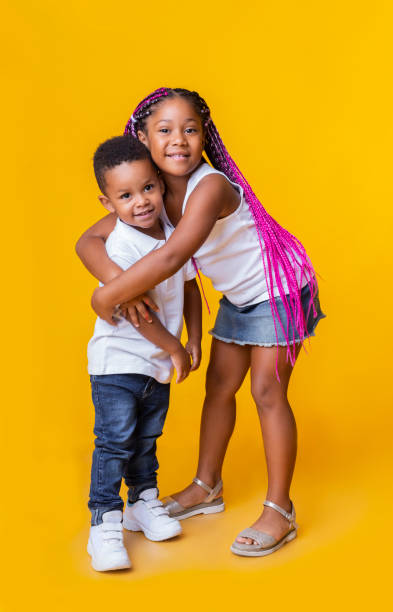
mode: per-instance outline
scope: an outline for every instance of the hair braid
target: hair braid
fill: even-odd
[[[200,117],[205,135],[205,151],[213,167],[222,172],[233,182],[241,186],[255,224],[260,247],[275,331],[278,345],[277,321],[283,332],[287,347],[287,357],[293,365],[295,360],[295,329],[297,329],[302,344],[308,335],[306,323],[311,307],[316,317],[314,300],[317,290],[317,283],[314,269],[304,247],[300,241],[270,216],[256,196],[251,187],[228,152],[210,116],[210,110],[205,101],[197,92],[179,88],[159,88],[141,101],[126,125],[125,132],[137,137],[138,130],[144,130],[147,117],[153,113],[155,105],[167,98],[179,96],[187,99]],[[304,278],[306,279],[311,293],[307,316],[304,315],[301,300],[301,289]],[[287,315],[287,325],[285,330],[274,297],[274,288],[276,284]],[[286,294],[279,270],[281,270],[288,289]],[[289,324],[292,324],[292,338],[289,337]],[[296,270],[300,271],[300,281],[298,282]],[[276,372],[278,377],[277,361]]]

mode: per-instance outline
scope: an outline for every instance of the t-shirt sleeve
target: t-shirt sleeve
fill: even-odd
[[[122,252],[118,252],[110,254],[109,253],[109,257],[118,265],[124,270],[126,270],[134,264],[138,259],[135,255],[135,258],[132,253],[128,253],[126,254]]]
[[[126,241],[114,233],[107,238],[106,249],[109,257],[124,270],[128,269],[130,267],[140,259],[137,251],[134,247],[131,241]]]
[[[190,258],[184,265],[183,267],[184,275],[184,281],[189,281],[195,278],[197,274],[193,259],[194,258]]]

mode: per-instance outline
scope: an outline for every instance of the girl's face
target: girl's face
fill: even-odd
[[[145,131],[138,131],[138,137],[145,146],[150,150],[153,160],[164,174],[175,176],[189,176],[200,163],[204,144],[203,130],[201,120],[191,104],[182,97],[177,96],[160,103],[146,122]]]

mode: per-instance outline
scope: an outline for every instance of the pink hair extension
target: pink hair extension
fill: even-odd
[[[314,298],[317,292],[317,283],[313,266],[303,246],[299,240],[275,221],[267,212],[252,190],[247,181],[229,154],[210,116],[210,109],[198,93],[183,89],[160,88],[145,98],[136,108],[125,129],[125,133],[132,133],[136,138],[137,130],[144,130],[146,118],[154,111],[151,107],[167,97],[181,96],[187,98],[201,118],[205,134],[205,151],[214,168],[224,173],[228,179],[242,187],[245,199],[250,209],[256,228],[261,251],[275,331],[278,345],[277,323],[279,324],[284,335],[287,347],[287,357],[294,366],[296,353],[295,338],[295,328],[302,344],[308,335],[306,324],[311,308],[316,317]],[[301,290],[303,279],[307,280],[311,295],[306,318],[303,312],[301,300]],[[279,315],[274,296],[274,285],[276,285],[287,315],[287,323],[285,327]],[[282,271],[288,290],[286,295],[279,271]],[[300,281],[298,285],[296,271],[300,271]],[[278,354],[277,352],[276,373],[278,380]],[[288,333],[290,324],[292,328],[292,334]]]

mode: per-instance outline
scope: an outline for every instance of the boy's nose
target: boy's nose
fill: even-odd
[[[137,208],[144,208],[148,202],[148,195],[147,193],[145,194],[140,194],[136,199],[136,200],[135,204]]]

